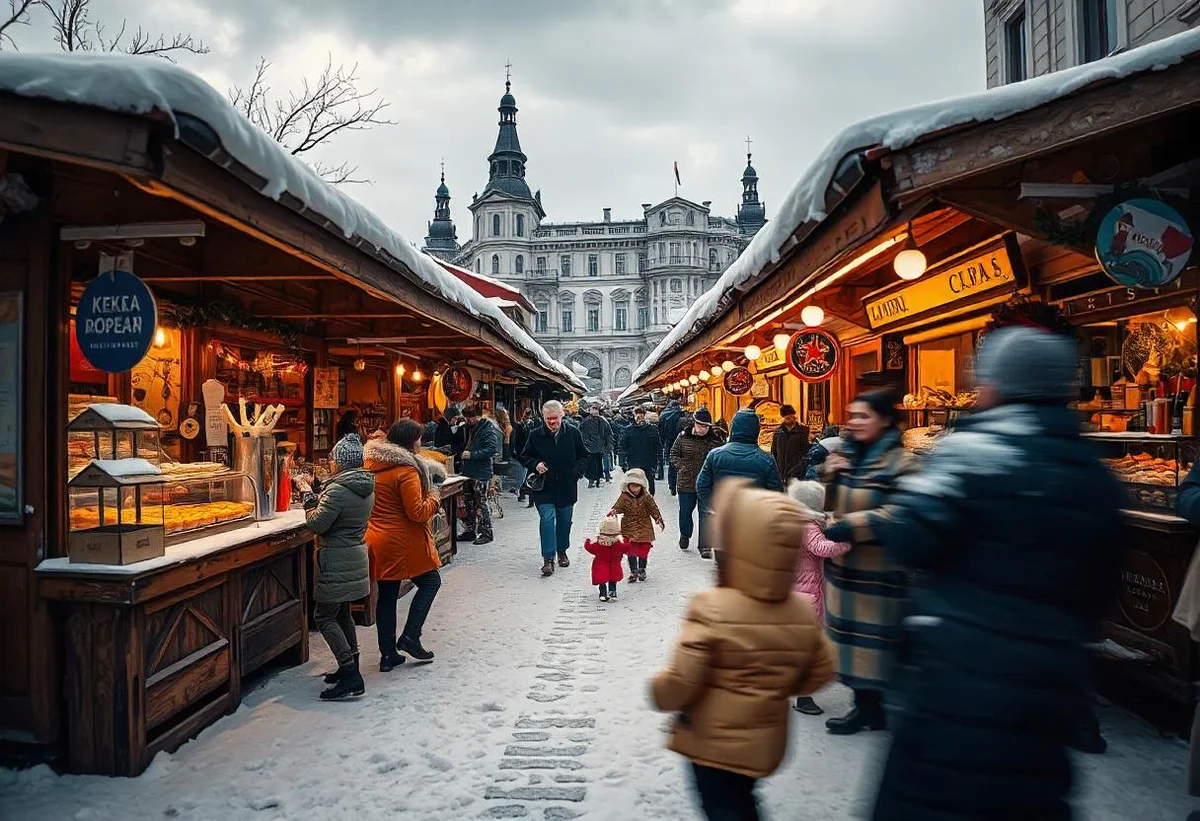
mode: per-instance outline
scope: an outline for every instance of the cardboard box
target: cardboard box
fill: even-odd
[[[165,537],[163,525],[130,525],[120,526],[110,526],[72,532],[68,539],[68,557],[70,562],[119,565],[126,565],[165,555]]]

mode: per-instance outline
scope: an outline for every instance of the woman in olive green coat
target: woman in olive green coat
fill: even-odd
[[[314,593],[316,623],[337,661],[339,669],[325,678],[333,686],[320,694],[323,700],[333,700],[362,695],[366,690],[358,666],[358,649],[355,629],[349,603],[368,597],[370,590],[369,571],[365,532],[374,501],[374,475],[363,469],[363,445],[356,433],[339,440],[329,454],[335,473],[326,483],[319,497],[306,502],[308,528],[320,537],[317,558],[318,570]]]

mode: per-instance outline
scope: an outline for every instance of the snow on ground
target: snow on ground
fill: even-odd
[[[687,595],[709,583],[712,565],[678,549],[673,500],[661,484],[657,495],[670,526],[650,556],[647,584],[621,584],[617,602],[602,605],[589,583],[589,557],[577,548],[572,567],[540,579],[535,513],[509,499],[492,546],[465,546],[449,569],[426,631],[426,644],[439,655],[431,666],[407,664],[388,675],[378,673],[373,629],[359,628],[368,695],[355,703],[320,703],[320,675],[331,666],[329,651],[316,633],[309,665],[280,672],[247,695],[243,707],[170,756],[160,756],[135,780],[56,775],[44,767],[22,772],[0,771],[0,818],[13,821],[276,820],[406,819],[444,821],[497,818],[683,821],[697,818],[683,760],[663,748],[669,718],[649,709],[645,684],[672,650]],[[1184,818],[1192,805],[1184,795],[1186,746],[1113,707],[1100,712],[1111,750],[1106,756],[1080,757],[1082,817],[1094,821]],[[828,736],[819,717],[793,716],[790,758],[762,789],[767,818],[831,821],[860,817],[869,809],[873,777],[887,735]],[[597,490],[581,489],[573,542],[579,545],[615,497],[616,484]],[[849,709],[848,691],[835,685],[816,697],[831,715]]]

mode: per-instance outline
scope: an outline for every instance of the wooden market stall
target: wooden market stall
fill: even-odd
[[[994,321],[1039,323],[1079,337],[1083,385],[1077,405],[1098,453],[1129,486],[1128,549],[1101,652],[1113,681],[1136,686],[1181,717],[1190,712],[1200,659],[1186,631],[1169,618],[1198,537],[1188,524],[1174,515],[1175,490],[1196,459],[1196,321],[1200,271],[1191,238],[1200,218],[1193,201],[1200,192],[1200,162],[1194,138],[1200,117],[1200,38],[1191,33],[1158,46],[1160,52],[1113,57],[1107,79],[1033,94],[1024,109],[997,91],[978,95],[963,110],[996,113],[948,124],[945,118],[905,147],[847,145],[830,173],[821,218],[759,235],[778,249],[778,262],[732,273],[720,310],[694,317],[686,335],[656,353],[637,376],[642,388],[677,384],[717,357],[730,357],[736,365],[761,361],[778,333],[790,334],[783,355],[794,374],[810,366],[825,379],[833,421],[849,397],[866,388],[892,384],[904,397],[908,445],[921,450],[972,408],[973,354],[980,335]],[[1143,248],[1153,262],[1121,260],[1126,248]],[[1154,272],[1142,281],[1119,279],[1143,268]]]
[[[20,71],[19,58],[10,77],[0,79],[0,447],[0,619],[6,662],[0,672],[0,741],[61,749],[64,766],[73,772],[136,776],[157,752],[174,748],[240,703],[246,678],[272,661],[296,664],[307,659],[311,536],[289,479],[320,471],[342,410],[364,409],[363,434],[384,427],[400,415],[429,419],[428,380],[467,359],[543,390],[570,391],[574,381],[509,320],[459,284],[442,285],[434,262],[393,253],[402,244],[342,195],[331,192],[271,143],[255,155],[222,130],[232,112],[198,79],[164,63],[174,89],[190,83],[209,92],[208,120],[131,100],[102,104],[154,112],[143,117],[4,92]],[[275,183],[245,165],[265,157],[288,172],[275,200],[261,193]],[[454,482],[448,482],[438,545],[452,553]],[[125,427],[134,419],[155,442],[136,451]],[[375,243],[337,225],[350,212]],[[105,70],[135,72],[132,62],[116,60]],[[319,209],[333,202],[345,210],[330,218]],[[58,86],[47,80],[39,92],[54,97]],[[249,402],[249,419],[240,418],[239,398]]]

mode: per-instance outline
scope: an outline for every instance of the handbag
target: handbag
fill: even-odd
[[[528,493],[542,492],[545,486],[545,474],[532,471],[527,474],[523,484],[523,489]]]

